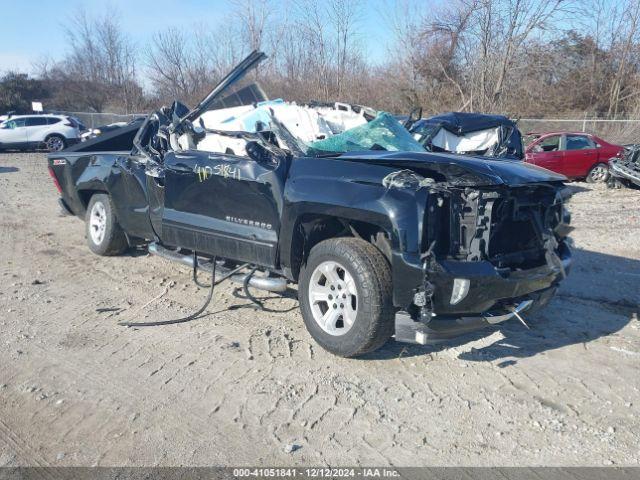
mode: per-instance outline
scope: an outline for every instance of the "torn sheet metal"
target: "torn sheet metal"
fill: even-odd
[[[268,129],[274,120],[280,122],[287,130],[302,145],[310,144],[315,141],[329,138],[342,133],[346,130],[353,129],[367,124],[367,120],[362,112],[357,112],[350,108],[344,108],[342,104],[338,104],[334,107],[299,105],[294,102],[287,102],[281,99],[262,102],[255,105],[246,105],[229,108],[206,111],[195,122],[202,125],[208,130],[242,131],[254,133]],[[246,152],[241,143],[234,139],[212,133],[207,133],[197,146],[198,150],[213,152],[226,153],[230,150],[237,155],[246,156]]]
[[[617,180],[621,183],[628,185],[629,183],[640,187],[640,144],[626,146],[623,158],[619,159],[612,159],[609,164],[610,166],[610,173],[613,179]]]
[[[435,185],[435,180],[431,178],[426,178],[410,170],[404,169],[390,174],[383,178],[382,183],[386,188],[411,189],[416,190],[423,187],[429,187]]]

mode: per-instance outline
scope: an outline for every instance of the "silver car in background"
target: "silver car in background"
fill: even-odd
[[[31,115],[17,115],[9,117],[0,123],[0,150],[33,150],[43,148],[51,152],[59,151],[80,141],[81,126],[77,120],[71,117],[63,115],[39,114]]]

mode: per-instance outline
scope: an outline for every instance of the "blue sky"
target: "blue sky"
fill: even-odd
[[[32,74],[32,64],[47,56],[55,60],[63,57],[65,50],[65,40],[64,26],[75,9],[83,7],[90,16],[104,14],[110,7],[118,12],[125,32],[141,47],[155,32],[172,25],[186,27],[196,24],[205,24],[214,29],[231,10],[230,2],[223,0],[109,0],[105,1],[97,0],[0,0],[0,26],[2,38],[0,45],[0,73],[11,69]],[[395,0],[367,0],[364,8],[365,16],[360,23],[363,31],[378,33],[363,38],[372,59],[381,61],[386,52],[385,45],[392,35],[384,13]]]

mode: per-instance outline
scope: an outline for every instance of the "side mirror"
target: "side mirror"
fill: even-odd
[[[256,141],[248,141],[245,147],[247,153],[249,157],[257,162],[262,163],[273,163],[273,155],[265,146],[260,143]]]
[[[422,116],[423,112],[422,107],[416,107],[411,110],[407,119],[404,123],[404,127],[408,130],[410,129],[412,125],[422,118]]]

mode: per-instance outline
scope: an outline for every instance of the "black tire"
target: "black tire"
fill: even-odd
[[[363,240],[355,238],[337,238],[323,241],[313,247],[305,264],[301,270],[299,285],[299,297],[302,314],[307,330],[319,345],[331,353],[344,357],[355,357],[377,349],[387,342],[394,332],[394,310],[392,302],[392,283],[390,267],[385,257],[375,246]],[[353,324],[345,334],[333,335],[324,331],[314,318],[309,297],[309,287],[313,273],[319,265],[327,261],[339,263],[347,271],[354,281],[357,292],[357,312]]]
[[[46,147],[47,151],[51,152],[55,152],[60,151],[66,148],[67,143],[65,138],[61,135],[57,134],[52,134],[47,137],[44,142]]]
[[[91,198],[86,212],[85,219],[86,234],[88,246],[93,253],[103,256],[111,256],[118,255],[126,251],[128,245],[126,237],[116,218],[114,209],[109,195],[105,194],[94,194]],[[92,217],[94,210],[98,211],[101,207],[103,212],[100,216],[104,215],[104,227],[102,235],[92,234],[92,230],[96,231],[95,224],[92,226]]]
[[[609,168],[607,164],[603,163],[598,163],[591,168],[586,178],[586,183],[600,183],[607,182],[609,175]],[[602,174],[603,168],[607,172]]]

